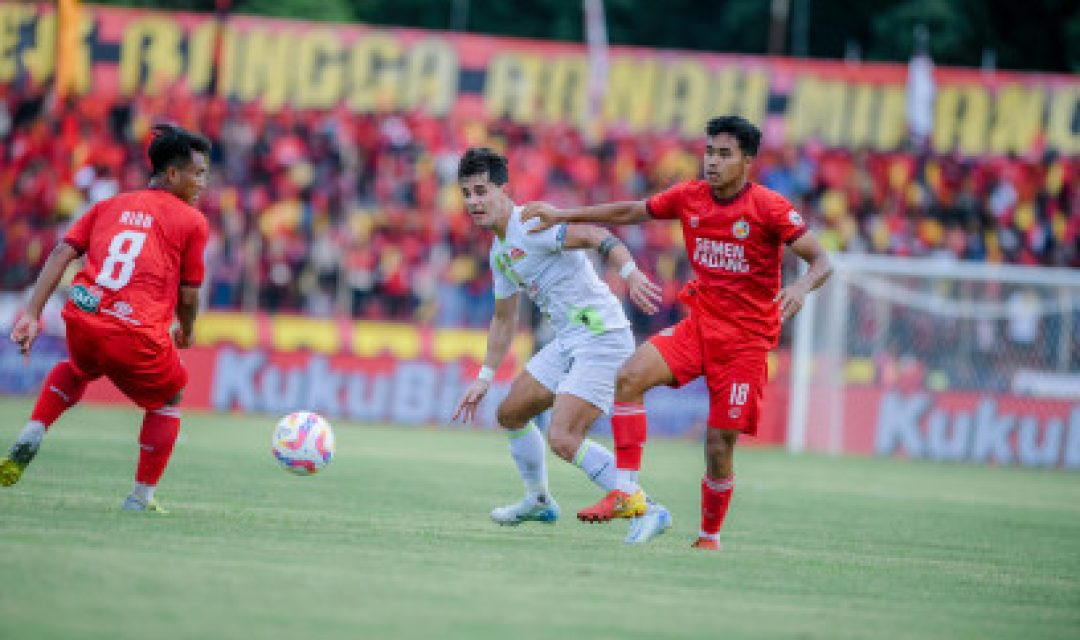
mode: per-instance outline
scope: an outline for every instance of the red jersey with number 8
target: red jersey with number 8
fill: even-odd
[[[73,281],[70,299],[64,310],[65,318],[76,319],[85,326],[114,328],[121,326],[145,335],[160,345],[171,343],[169,329],[174,319],[180,286],[200,286],[204,275],[203,253],[209,236],[208,221],[198,210],[165,190],[147,189],[117,195],[96,204],[73,225],[63,239],[86,259],[85,265]]]
[[[727,202],[716,200],[707,181],[696,180],[680,183],[648,199],[646,205],[651,216],[658,219],[677,219],[681,223],[687,255],[696,277],[684,290],[683,299],[698,313],[702,327],[714,335],[721,335],[737,341],[729,345],[729,349],[762,347],[768,349],[774,347],[780,332],[779,305],[774,301],[781,284],[781,262],[783,246],[795,241],[807,231],[804,221],[788,200],[767,188],[752,182]]]

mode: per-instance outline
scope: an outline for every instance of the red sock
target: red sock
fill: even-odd
[[[69,362],[65,360],[55,365],[47,376],[31,415],[31,420],[40,422],[47,428],[58,419],[61,414],[69,408],[79,402],[85,390],[89,380]]]
[[[644,405],[640,403],[633,403],[615,402],[613,414],[611,420],[615,449],[615,456],[617,469],[640,471],[643,448],[647,433],[647,420]]]
[[[136,477],[137,482],[151,486],[156,486],[168,463],[180,427],[180,412],[176,406],[166,406],[152,411],[146,411],[139,438],[140,449]]]
[[[718,534],[721,528],[729,506],[734,488],[735,475],[725,479],[715,479],[706,474],[702,479],[701,488],[701,530],[702,534],[714,535]]]

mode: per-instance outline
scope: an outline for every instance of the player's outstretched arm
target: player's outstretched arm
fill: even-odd
[[[176,311],[178,326],[173,329],[173,340],[178,348],[187,348],[193,345],[194,339],[194,327],[199,305],[199,287],[180,286]]]
[[[832,274],[833,269],[827,253],[812,232],[807,232],[790,245],[792,251],[809,265],[808,271],[792,284],[781,289],[774,301],[780,304],[782,320],[786,322],[800,310],[806,295],[810,292],[822,286]]]
[[[628,248],[615,236],[605,229],[593,225],[571,224],[567,226],[562,247],[567,250],[578,249],[596,249],[600,255],[616,269],[627,284],[628,294],[632,302],[648,315],[658,311],[662,295],[661,289],[638,269]]]
[[[10,336],[11,340],[17,344],[21,353],[25,356],[29,351],[40,330],[40,317],[46,303],[58,285],[70,262],[79,256],[77,252],[71,245],[61,241],[51,252],[36,281],[32,291],[31,297],[24,314],[16,323]]]
[[[475,419],[478,406],[490,388],[495,372],[503,360],[511,345],[517,320],[519,295],[515,294],[508,297],[495,300],[495,308],[489,327],[484,364],[478,376],[461,399],[452,417],[454,421],[460,419],[464,422],[470,422]]]
[[[617,225],[634,224],[651,219],[644,200],[609,203],[561,210],[546,202],[531,202],[525,205],[521,218],[523,223],[535,218],[539,220],[539,224],[529,230],[533,234],[562,223],[584,223],[588,222]]]

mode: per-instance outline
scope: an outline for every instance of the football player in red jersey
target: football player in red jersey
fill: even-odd
[[[527,204],[523,219],[540,218],[536,231],[567,222],[632,224],[652,219],[679,219],[694,277],[679,295],[690,311],[688,317],[642,344],[618,372],[615,409],[612,424],[619,478],[618,487],[596,505],[583,511],[593,519],[602,519],[640,489],[637,478],[646,431],[644,392],[659,385],[681,386],[704,374],[711,398],[705,445],[706,470],[701,485],[701,528],[694,547],[719,550],[719,534],[734,488],[733,454],[739,433],[755,434],[766,375],[767,352],[777,343],[781,324],[799,311],[807,294],[822,285],[832,273],[829,258],[794,207],[783,196],[749,180],[749,172],[761,140],[761,130],[740,116],[723,116],[708,121],[703,162],[704,179],[682,182],[646,200],[558,210],[545,203]],[[806,274],[787,287],[781,287],[781,259],[785,244],[810,266]],[[648,514],[632,522],[627,542],[645,542],[655,535],[658,527]]]
[[[179,402],[188,377],[176,349],[191,346],[204,268],[203,255],[209,232],[208,220],[194,206],[206,185],[210,142],[202,136],[171,125],[157,125],[148,152],[153,176],[147,189],[120,194],[97,203],[76,222],[50,254],[36,282],[24,315],[16,322],[10,337],[26,355],[40,331],[40,315],[70,262],[85,254],[85,265],[73,281],[70,297],[63,309],[69,357],[50,370],[28,422],[5,458],[0,458],[0,486],[15,484],[38,450],[45,432],[64,411],[78,403],[88,383],[104,375],[145,412],[139,439],[140,450],[134,488],[121,507],[133,511],[163,511],[154,498],[154,490],[168,462],[180,426]]]

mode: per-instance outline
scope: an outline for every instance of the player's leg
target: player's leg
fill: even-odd
[[[660,385],[679,386],[701,375],[702,361],[698,328],[695,318],[691,316],[640,345],[630,358],[620,368],[616,379],[615,402],[611,422],[615,448],[617,485],[615,491],[596,504],[578,512],[579,519],[590,521],[604,521],[616,517],[637,517],[647,510],[647,499],[639,483],[643,447],[647,436],[647,422],[643,396],[647,390]]]
[[[38,451],[45,433],[64,411],[78,403],[91,379],[80,371],[71,361],[66,360],[55,365],[46,378],[29,420],[17,438],[6,456],[0,459],[0,486],[11,486],[17,482]]]
[[[555,398],[548,434],[549,446],[557,456],[581,469],[590,480],[606,493],[615,489],[615,464],[614,455],[602,445],[586,437],[589,428],[604,413],[595,404],[572,393],[558,393]]]
[[[166,512],[155,499],[154,493],[171,457],[179,431],[181,420],[179,405],[183,393],[178,393],[167,405],[154,409],[146,409],[139,436],[139,452],[135,479],[131,493],[123,500],[122,509],[129,511],[141,511]]]
[[[701,525],[695,547],[706,549],[720,549],[719,534],[728,510],[735,486],[735,478],[733,461],[735,448],[740,431],[736,429],[714,428],[710,427],[706,430],[705,453],[706,471],[701,483]]]
[[[79,402],[89,382],[99,376],[94,371],[92,359],[88,361],[86,351],[93,353],[97,348],[93,335],[84,335],[78,327],[69,322],[67,336],[70,359],[61,362],[54,366],[47,376],[28,421],[5,457],[0,458],[0,486],[10,486],[16,483],[37,453],[46,432],[62,413]]]
[[[645,391],[657,385],[672,382],[671,371],[653,344],[646,342],[640,346],[620,368],[616,376],[615,399],[611,420],[615,450],[616,470],[616,486],[599,502],[578,512],[578,519],[589,522],[602,522],[617,518],[633,518],[643,515],[646,510],[646,494],[637,481],[647,429],[646,417],[643,399]]]
[[[505,525],[516,525],[526,521],[554,522],[558,517],[558,506],[549,493],[546,465],[546,446],[543,437],[533,419],[552,405],[554,394],[527,369],[515,379],[508,394],[498,407],[497,420],[507,433],[510,453],[525,487],[525,495],[520,502],[492,509],[490,516],[495,522]],[[528,368],[536,369],[533,359]]]
[[[676,380],[667,362],[653,343],[647,342],[640,346],[630,359],[620,368],[616,381],[616,399],[612,423],[612,429],[616,452],[618,485],[620,490],[631,494],[639,490],[638,480],[643,452],[643,447],[647,437],[647,418],[644,403],[644,393],[655,386],[676,384]]]
[[[611,451],[596,441],[586,438],[588,430],[602,414],[612,414],[614,402],[615,380],[618,369],[634,351],[635,345],[633,333],[628,327],[607,332],[584,339],[577,339],[564,357],[569,367],[558,386],[548,437],[549,444],[556,455],[578,467],[606,494],[615,489],[615,459]]]
[[[132,490],[122,503],[122,510],[167,513],[155,499],[155,490],[170,461],[181,424],[180,404],[187,381],[187,372],[174,347],[155,355],[150,361],[138,359],[131,361],[114,360],[106,373],[121,391],[144,410],[144,416],[138,439],[139,449],[135,478]]]
[[[706,365],[710,392],[710,413],[705,443],[705,473],[701,483],[701,525],[695,547],[716,550],[720,548],[720,531],[725,520],[735,487],[734,454],[739,434],[744,433],[752,435],[756,432],[760,405],[767,376],[767,351],[754,351],[734,354],[722,352],[719,348],[713,351],[720,355]]]

